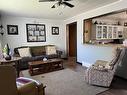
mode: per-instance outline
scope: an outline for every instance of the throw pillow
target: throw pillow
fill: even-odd
[[[54,46],[47,46],[46,49],[46,54],[49,55],[56,54],[56,47]]]
[[[110,70],[113,69],[113,66],[110,66],[110,62],[108,62],[105,66],[105,68]]]
[[[108,62],[109,61],[100,60],[98,60],[92,65],[96,66],[101,65],[101,66],[105,66]]]
[[[107,71],[108,69],[101,65],[97,65],[99,66],[92,66],[93,69],[100,71]]]
[[[31,57],[30,48],[22,48],[18,49],[18,50],[20,57]]]
[[[98,60],[94,63],[96,64],[93,64],[93,68],[97,70],[111,70],[112,68],[112,66],[110,66],[110,62],[102,60]]]

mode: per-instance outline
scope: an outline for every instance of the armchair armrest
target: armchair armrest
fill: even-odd
[[[45,95],[45,90],[46,86],[44,86],[41,82],[37,81],[33,81],[35,82],[38,89],[38,95]]]
[[[98,60],[95,62],[96,63],[92,65],[94,66],[104,66],[109,62],[107,61],[102,60]]]
[[[97,66],[92,66],[92,68],[91,66],[89,70],[91,71],[95,70],[94,71],[96,70],[97,71],[107,72],[109,69]]]
[[[38,89],[35,82],[30,82],[28,83],[27,83],[22,86],[18,87],[18,91],[19,95],[38,95]]]
[[[35,86],[33,88],[37,87],[36,88],[35,91],[37,89],[38,94],[35,95],[45,95],[45,87],[47,86],[45,86],[39,81],[28,78],[24,77],[21,77],[17,78],[17,85],[19,82],[19,87],[21,82],[21,85],[23,83],[24,84],[33,83],[28,86],[33,85]],[[25,94],[23,94],[23,95],[27,95]],[[27,94],[29,95],[30,95],[32,94]],[[33,93],[32,95],[34,95]],[[33,91],[34,91],[35,90],[33,90]],[[21,95],[22,95],[22,94],[21,94]]]

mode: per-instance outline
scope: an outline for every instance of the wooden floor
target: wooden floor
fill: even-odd
[[[102,93],[101,93],[97,95],[127,95],[127,80],[117,77],[114,77],[114,78],[110,87],[110,89]],[[82,66],[79,64],[77,64],[75,58],[70,58],[64,62],[66,68],[69,68],[77,72],[82,72],[83,74],[86,68]]]

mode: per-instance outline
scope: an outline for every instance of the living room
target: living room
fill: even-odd
[[[77,22],[77,48],[77,54],[76,58],[77,63],[81,63],[83,68],[84,68],[84,66],[88,67],[93,64],[98,60],[103,60],[107,61],[112,60],[113,53],[114,47],[106,46],[98,46],[94,45],[84,44],[83,39],[84,24],[83,24],[85,19],[87,19],[110,13],[115,12],[126,10],[126,6],[127,2],[126,0],[97,0],[96,2],[93,0],[86,0],[88,1],[80,0],[74,0],[68,2],[71,3],[76,7],[76,9],[70,8],[65,8],[63,11],[61,7],[59,7],[55,9],[49,8],[55,3],[49,2],[38,2],[38,0],[34,0],[30,1],[31,0],[25,1],[26,0],[20,1],[12,0],[6,1],[8,0],[1,0],[0,3],[1,14],[1,18],[0,25],[2,25],[4,29],[4,34],[0,36],[0,48],[1,52],[6,44],[8,44],[12,54],[14,54],[14,48],[24,46],[36,46],[51,45],[55,45],[57,50],[62,51],[62,53],[61,57],[65,60],[68,56],[67,45],[67,36],[66,25],[75,22]],[[26,24],[32,24],[36,25],[40,24],[45,25],[45,40],[42,42],[37,41],[33,42],[29,42],[28,39],[28,33],[27,29]],[[8,32],[7,25],[17,25],[18,27],[18,34],[14,35],[9,35]],[[54,35],[52,33],[52,27],[58,27],[59,29],[59,33]],[[44,89],[48,89],[48,84],[47,87]],[[123,78],[126,78],[125,74]],[[90,95],[95,95],[93,94],[87,94]],[[83,95],[81,94],[79,93],[79,95]],[[42,76],[40,77],[43,77],[43,73]],[[87,7],[82,7],[85,6]],[[56,94],[59,95],[61,94]],[[113,94],[116,95],[118,94]]]

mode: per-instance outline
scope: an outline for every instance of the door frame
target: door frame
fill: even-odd
[[[69,56],[69,25],[74,24],[76,24],[76,63],[77,61],[77,21],[75,22],[71,22],[73,23],[66,24],[66,47],[67,55],[67,59]]]

